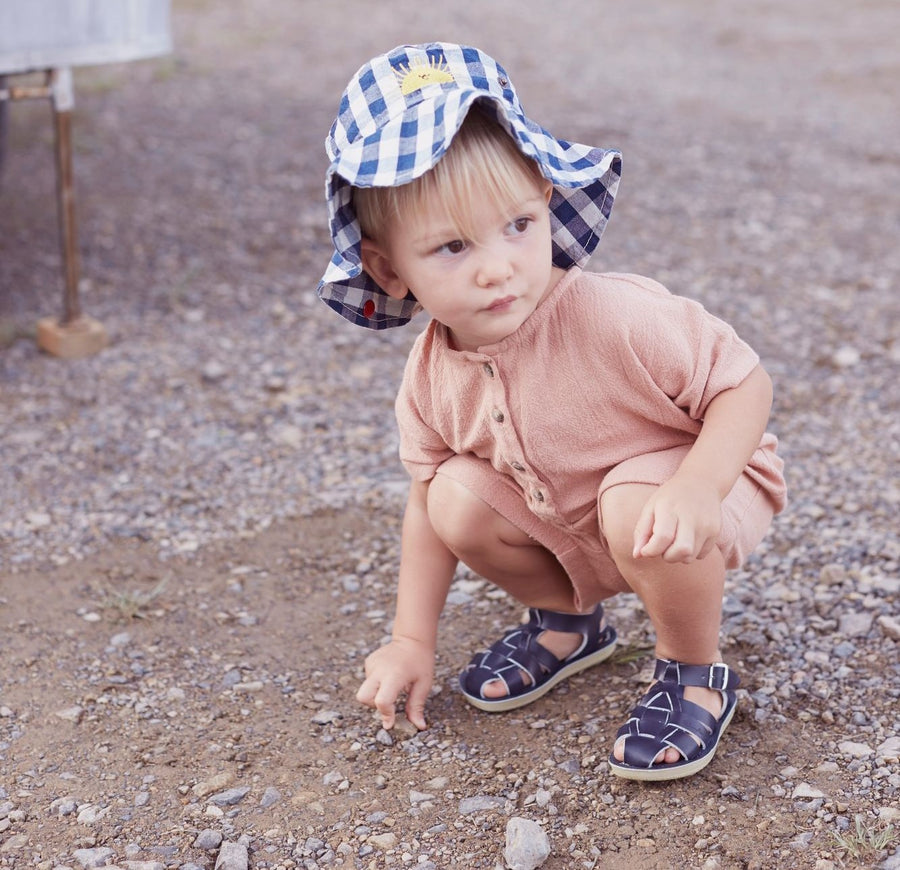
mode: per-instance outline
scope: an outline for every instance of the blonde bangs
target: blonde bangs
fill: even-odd
[[[443,158],[425,175],[407,184],[389,188],[358,188],[354,190],[354,202],[363,235],[377,241],[384,233],[384,228],[397,219],[413,219],[423,211],[437,208],[449,217],[461,238],[471,238],[474,234],[474,212],[476,203],[487,198],[512,216],[517,205],[534,194],[535,187],[544,183],[536,163],[522,154],[509,134],[493,119],[476,107],[470,111]]]

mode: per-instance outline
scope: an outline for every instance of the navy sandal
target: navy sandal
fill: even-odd
[[[739,684],[739,677],[725,664],[691,665],[664,659],[657,659],[654,676],[655,682],[631,713],[629,719],[618,731],[616,741],[624,737],[624,761],[618,761],[610,754],[609,763],[613,774],[630,779],[648,781],[664,781],[689,776],[705,768],[715,755],[721,736],[734,716],[737,700],[735,690]],[[718,719],[702,707],[684,698],[684,686],[703,687],[719,691],[723,700],[722,711]],[[677,749],[682,760],[672,763],[654,763],[660,752],[670,748]]]
[[[485,652],[477,654],[460,676],[460,686],[468,702],[487,712],[501,712],[518,708],[537,700],[562,680],[605,660],[614,652],[617,632],[610,626],[602,627],[603,605],[598,605],[590,614],[568,614],[534,608],[529,609],[529,621],[506,634]],[[561,660],[538,642],[539,635],[547,630],[582,634],[582,642],[575,652]],[[502,681],[507,686],[507,696],[493,699],[484,697],[483,690],[486,684],[497,680]],[[531,680],[523,678],[523,671]]]

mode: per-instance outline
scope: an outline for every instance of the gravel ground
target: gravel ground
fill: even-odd
[[[900,227],[897,5],[883,0],[740,4],[554,4],[523,16],[520,3],[464,0],[447,10],[403,0],[389,4],[174,0],[174,56],[153,62],[76,71],[76,159],[85,309],[111,332],[112,346],[87,361],[62,362],[37,351],[33,321],[58,310],[60,293],[49,116],[43,104],[13,105],[0,193],[0,805],[0,867],[153,870],[517,866],[503,854],[508,822],[524,818],[549,839],[545,868],[900,868],[900,583],[897,514]],[[743,676],[742,703],[714,764],[687,782],[648,786],[613,780],[605,762],[613,735],[645,680],[651,634],[637,602],[626,595],[608,609],[625,645],[611,665],[580,675],[525,711],[494,717],[470,709],[455,692],[455,673],[477,647],[520,618],[516,605],[460,571],[445,620],[427,732],[386,732],[353,699],[364,656],[389,632],[405,476],[397,460],[391,402],[414,329],[373,335],[350,329],[312,294],[330,251],[322,204],[323,139],[343,84],[364,59],[399,42],[436,38],[478,43],[508,67],[530,113],[563,137],[621,147],[626,168],[615,214],[592,267],[650,274],[727,319],[757,348],[777,385],[772,428],[781,438],[793,499],[756,555],[728,580],[723,637],[725,655]]]

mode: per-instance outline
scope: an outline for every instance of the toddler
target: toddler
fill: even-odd
[[[397,48],[363,66],[348,85],[328,139],[327,195],[335,252],[317,291],[327,304],[356,325],[377,329],[403,325],[422,309],[431,317],[410,353],[396,404],[401,458],[412,480],[404,517],[396,610],[391,641],[368,656],[358,700],[378,710],[384,727],[391,729],[401,694],[409,720],[424,730],[440,616],[459,560],[529,608],[529,620],[474,657],[459,677],[463,697],[481,710],[501,712],[533,702],[566,677],[608,659],[617,635],[604,620],[603,601],[620,592],[636,592],[654,625],[657,657],[653,682],[618,732],[608,760],[613,773],[633,779],[662,780],[691,775],[709,764],[735,711],[738,677],[721,659],[718,643],[725,570],[740,565],[786,502],[775,437],[765,432],[772,399],[771,382],[755,354],[727,324],[647,278],[628,274],[590,274],[582,271],[608,220],[620,178],[621,154],[559,140],[526,117],[505,70],[477,48],[435,43]]]

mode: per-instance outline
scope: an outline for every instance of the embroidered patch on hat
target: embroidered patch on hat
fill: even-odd
[[[439,58],[431,57],[427,64],[421,59],[412,60],[409,65],[401,65],[395,68],[394,72],[401,86],[401,93],[406,96],[431,84],[451,83],[455,81],[442,54]]]

